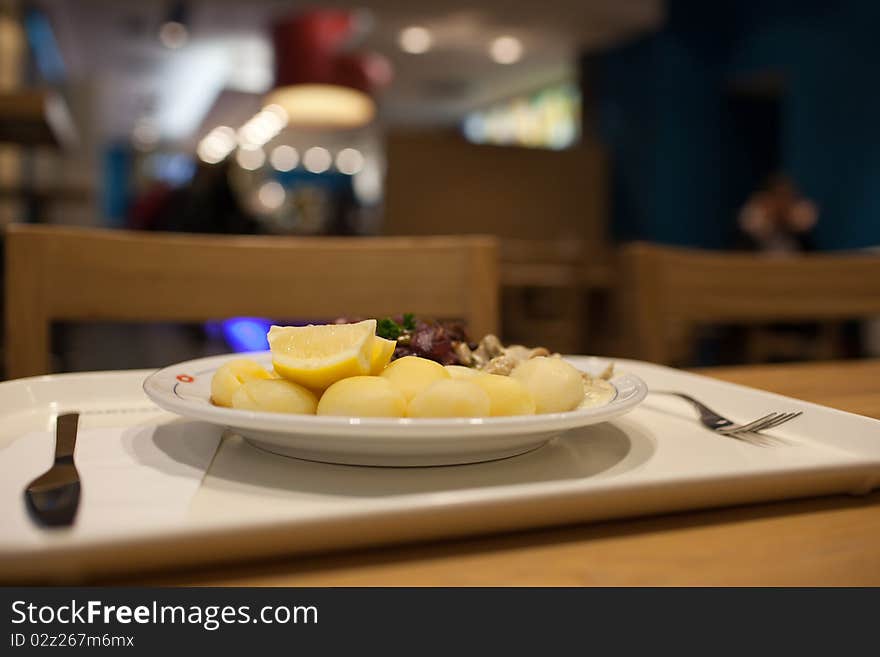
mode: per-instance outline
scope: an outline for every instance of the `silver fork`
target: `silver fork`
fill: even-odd
[[[781,425],[801,415],[803,412],[775,413],[770,413],[748,423],[737,424],[709,408],[703,403],[684,393],[668,391],[659,391],[651,390],[652,393],[676,396],[689,402],[699,411],[701,423],[711,430],[721,434],[737,438],[742,438],[749,434],[753,435],[758,433]]]

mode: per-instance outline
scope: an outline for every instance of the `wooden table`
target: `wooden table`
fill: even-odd
[[[439,543],[282,560],[176,573],[138,582],[150,584],[305,586],[443,585],[497,586],[502,585],[782,585],[880,585],[880,491],[864,497],[840,496],[662,516]],[[880,419],[880,360],[731,368],[703,370],[703,374],[874,417]]]

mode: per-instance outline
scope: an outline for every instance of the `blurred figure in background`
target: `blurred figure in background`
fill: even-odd
[[[228,160],[211,166],[200,162],[190,183],[175,189],[160,181],[155,181],[134,202],[129,210],[128,227],[136,229],[200,233],[250,234],[258,232],[256,222],[243,207],[229,183],[228,172],[231,165]]]
[[[761,190],[753,194],[747,201],[740,212],[738,219],[739,244],[742,249],[774,253],[793,253],[813,250],[814,246],[812,232],[818,220],[818,209],[816,204],[802,196],[792,180],[784,174],[776,174],[770,178]]]
[[[813,230],[818,221],[818,209],[815,203],[801,195],[792,179],[784,174],[779,173],[770,177],[761,190],[751,195],[741,210],[738,219],[738,242],[741,249],[771,254],[795,254],[814,250]],[[837,350],[840,326],[836,324],[824,324],[807,322],[781,323],[746,327],[745,334],[735,333],[745,338],[746,361],[755,363],[800,360],[814,358],[830,358]]]

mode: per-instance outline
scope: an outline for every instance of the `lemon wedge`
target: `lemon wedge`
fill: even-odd
[[[376,375],[380,374],[390,361],[397,345],[397,340],[390,340],[376,336],[374,336],[371,356],[370,375]]]
[[[312,325],[300,327],[284,327],[272,326],[267,336],[272,354],[274,370],[283,378],[314,390],[323,390],[337,381],[348,377],[366,375],[370,373],[376,329],[376,320],[366,320],[353,324]]]

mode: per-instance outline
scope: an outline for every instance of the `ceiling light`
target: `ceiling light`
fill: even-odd
[[[282,128],[288,124],[289,117],[286,111],[282,106],[275,104],[269,104],[264,107],[262,111],[269,113],[277,117],[279,123]]]
[[[359,150],[352,148],[344,148],[337,154],[336,161],[336,166],[339,171],[347,175],[353,175],[357,173],[363,168],[364,162],[364,157]]]
[[[522,57],[523,51],[523,46],[520,40],[511,36],[501,36],[492,41],[489,51],[492,58],[496,63],[505,64],[511,64],[516,62]]]
[[[310,172],[318,174],[327,171],[330,167],[332,163],[332,158],[329,152],[326,148],[316,146],[308,149],[303,156],[303,163],[306,169]]]
[[[262,146],[276,136],[286,125],[288,121],[288,113],[278,105],[268,105],[245,123],[239,130],[237,134],[237,140],[240,146],[246,149]]]
[[[197,150],[198,157],[203,161],[210,164],[215,164],[226,158],[236,145],[236,133],[230,126],[219,126],[214,129],[200,141]]]
[[[278,105],[284,109],[290,123],[298,127],[324,128],[328,127],[341,128],[353,128],[369,123],[375,115],[375,104],[370,96],[359,90],[349,87],[324,84],[303,84],[281,87],[270,93],[266,99],[269,103]]]
[[[209,164],[216,164],[222,161],[226,157],[227,153],[222,152],[211,145],[210,141],[204,140],[198,144],[197,153],[199,159]]]
[[[398,43],[401,49],[406,52],[412,54],[421,54],[426,52],[432,47],[433,39],[431,32],[423,27],[415,26],[411,26],[402,30],[398,37]]]
[[[226,126],[219,126],[215,128],[208,134],[227,150],[230,151],[236,146],[236,134],[233,128]]]
[[[269,133],[276,134],[285,126],[287,121],[286,117],[286,113],[282,108],[283,116],[278,113],[263,109],[251,120],[256,124]]]
[[[159,30],[159,40],[166,48],[173,49],[178,49],[185,45],[189,36],[187,28],[182,23],[175,21],[169,21],[162,24]]]
[[[258,169],[265,163],[265,154],[262,148],[249,149],[239,148],[236,155],[236,161],[243,169],[251,171]]]
[[[276,181],[270,181],[263,184],[258,191],[258,199],[263,206],[270,210],[277,210],[284,202],[286,194],[282,185]]]
[[[284,144],[274,147],[270,155],[270,163],[273,168],[281,172],[285,172],[293,170],[299,162],[299,156],[298,152],[294,147]]]
[[[263,127],[250,121],[240,128],[237,134],[239,145],[245,148],[251,148],[261,146],[267,142],[271,137],[271,133]]]
[[[273,22],[271,29],[274,51],[275,87],[265,98],[266,103],[280,106],[286,112],[290,128],[298,129],[353,129],[372,122],[377,110],[374,94],[390,83],[392,72],[388,60],[378,53],[351,49],[352,43],[363,38],[363,22],[356,11],[334,9],[316,9],[296,12]]]

